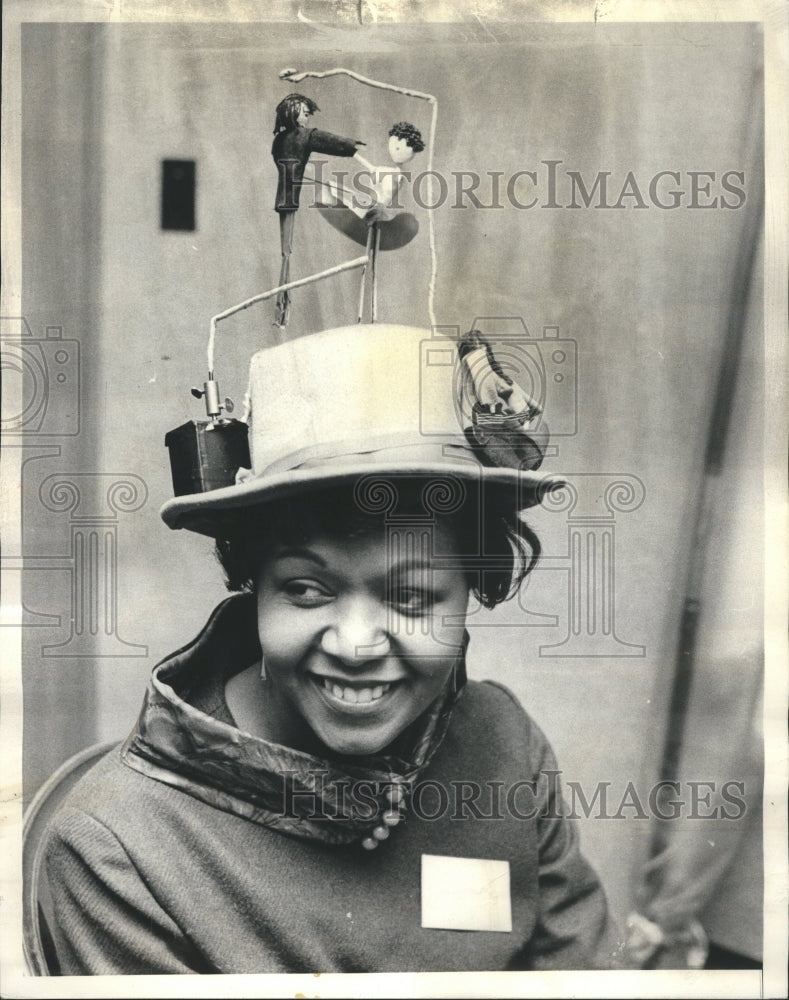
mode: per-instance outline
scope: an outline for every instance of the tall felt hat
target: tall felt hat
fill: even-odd
[[[498,364],[480,331],[470,331],[459,342],[424,329],[376,322],[327,330],[259,351],[251,358],[249,439],[251,470],[240,469],[234,484],[178,496],[164,504],[160,515],[169,526],[217,536],[236,511],[310,489],[335,485],[372,475],[456,478],[488,488],[509,488],[519,510],[538,504],[547,491],[562,486],[561,478],[537,474],[549,436],[539,406]]]

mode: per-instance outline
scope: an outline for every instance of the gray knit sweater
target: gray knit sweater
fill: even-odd
[[[226,799],[211,797],[211,770],[235,731],[217,682],[229,669],[221,663],[212,672],[210,650],[234,646],[238,625],[223,610],[194,643],[169,659],[167,696],[216,734],[202,788],[193,731],[183,732],[179,753],[193,765],[184,771],[175,751],[167,780],[156,779],[129,765],[129,749],[111,752],[76,787],[55,822],[47,853],[47,872],[54,902],[53,933],[63,974],[431,971],[608,968],[617,964],[618,944],[599,881],[579,852],[574,822],[562,818],[554,758],[543,734],[506,690],[490,683],[469,683],[453,710],[447,732],[417,780],[410,810],[379,849],[367,853],[356,840],[339,844],[273,826],[266,810],[242,808],[250,798],[262,759],[268,772],[277,750],[267,743],[255,759],[256,741],[238,734],[250,752],[241,764],[237,787],[225,789]],[[423,854],[509,861],[512,931],[461,931],[422,927],[420,873]],[[150,694],[142,713],[149,739],[157,739]],[[231,598],[232,615],[245,605]],[[283,749],[283,768],[292,763]]]

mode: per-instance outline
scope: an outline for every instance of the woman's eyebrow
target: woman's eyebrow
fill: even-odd
[[[390,564],[387,571],[391,574],[406,573],[411,572],[428,573],[436,571],[431,559],[411,559],[407,558]]]
[[[311,561],[324,568],[327,565],[324,559],[309,549],[296,547],[289,547],[281,550],[275,555],[275,560],[280,561],[289,558],[299,558]]]

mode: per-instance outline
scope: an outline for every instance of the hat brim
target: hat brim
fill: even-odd
[[[486,467],[464,462],[436,464],[413,462],[377,468],[375,464],[360,462],[345,464],[334,472],[324,468],[307,468],[257,476],[232,486],[206,492],[178,496],[165,503],[161,510],[161,517],[171,529],[185,529],[211,537],[221,537],[225,528],[242,509],[268,503],[308,490],[338,486],[363,477],[394,479],[407,477],[444,479],[454,477],[464,482],[477,484],[486,489],[507,489],[512,491],[514,508],[521,510],[540,504],[546,493],[563,487],[566,481],[559,476],[541,475],[530,471],[507,468]]]

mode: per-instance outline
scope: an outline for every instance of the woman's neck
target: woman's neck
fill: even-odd
[[[304,721],[282,697],[278,697],[275,689],[261,677],[261,664],[259,662],[231,677],[225,684],[225,698],[228,708],[237,728],[253,736],[311,754],[323,755],[325,748]]]

